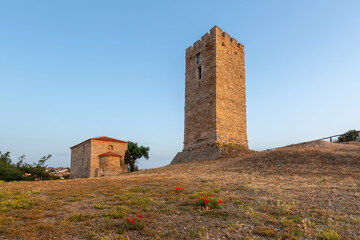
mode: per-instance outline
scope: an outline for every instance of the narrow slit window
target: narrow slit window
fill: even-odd
[[[196,58],[197,60],[197,64],[201,63],[200,62],[200,53],[198,53]]]
[[[201,79],[202,77],[202,70],[200,65],[198,68],[198,78]]]

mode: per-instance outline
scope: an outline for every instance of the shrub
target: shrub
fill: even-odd
[[[29,164],[24,162],[25,157],[24,155],[19,158],[20,161],[16,164],[12,163],[9,152],[3,153],[0,152],[0,180],[5,181],[25,181],[46,180],[50,180],[59,179],[59,177],[53,175],[48,172],[46,172],[46,168],[45,163],[52,155],[45,156],[40,159],[37,163]]]
[[[353,141],[359,139],[359,135],[357,131],[354,129],[352,130],[350,130],[345,133],[345,138],[344,140],[344,136],[339,136],[337,140],[337,142]]]
[[[182,188],[175,188],[174,191],[177,192],[183,192],[185,190]]]
[[[219,199],[215,199],[214,196],[210,195],[211,196],[206,196],[201,198],[199,197],[194,201],[196,206],[202,208],[212,208],[210,209],[216,208],[220,208],[220,203],[223,202]]]
[[[142,215],[138,216],[138,218],[135,218],[131,220],[129,219],[131,218],[127,218],[127,219],[124,223],[125,229],[130,230],[136,230],[143,229],[144,227],[144,225],[142,221]]]

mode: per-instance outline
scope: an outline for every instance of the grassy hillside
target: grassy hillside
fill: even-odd
[[[269,152],[254,153],[249,156],[227,159],[181,164],[120,176],[95,179],[62,180],[54,181],[6,183],[0,184],[0,239],[7,239],[240,239],[360,239],[360,146],[335,145],[338,147],[323,147],[315,146],[298,148],[292,147]],[[200,199],[207,196],[210,201]]]

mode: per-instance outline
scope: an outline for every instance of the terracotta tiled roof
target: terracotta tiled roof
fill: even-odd
[[[112,138],[111,138],[104,136],[100,137],[97,137],[89,139],[91,140],[95,140],[106,141],[117,142],[126,143],[128,142],[120,140]]]
[[[110,151],[99,155],[100,156],[114,156],[121,157],[121,155],[119,155],[113,152]]]
[[[82,142],[71,147],[69,148],[73,148],[84,143],[88,141],[94,140],[105,141],[113,142],[128,143],[125,141],[120,140],[112,138],[111,138],[104,136],[100,136],[102,137],[97,137],[88,139]]]

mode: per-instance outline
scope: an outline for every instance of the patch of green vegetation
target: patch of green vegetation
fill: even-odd
[[[318,238],[321,240],[340,240],[341,238],[339,234],[333,229],[324,229],[326,230],[321,230],[318,235]]]
[[[100,209],[98,210],[104,209],[108,207],[105,203],[106,202],[99,202],[95,204],[94,207],[96,209]]]
[[[132,219],[134,220],[128,220],[124,222],[124,226],[126,230],[140,230],[144,228],[144,225],[142,220],[136,219]]]
[[[120,201],[125,201],[130,199],[134,197],[134,194],[130,193],[123,193],[113,196]]]
[[[133,188],[128,190],[130,191],[128,192],[133,192],[138,193],[141,192],[139,193],[144,193],[149,191],[149,189],[143,188]]]
[[[106,216],[114,218],[121,218],[125,217],[125,216],[127,213],[128,209],[122,206],[117,206],[106,213]]]
[[[37,195],[41,193],[39,190],[31,190],[31,193],[35,195]]]
[[[180,211],[184,211],[188,212],[192,211],[192,208],[188,207],[180,207],[178,208]]]
[[[199,207],[205,209],[210,209],[221,208],[220,206],[221,200],[219,200],[215,198],[211,195],[211,197],[206,196],[202,198],[197,198],[195,201],[196,208],[197,207]]]
[[[298,236],[305,237],[305,234],[299,230],[292,230],[291,229],[290,234],[294,236]]]
[[[0,232],[4,230],[11,224],[15,221],[15,218],[14,217],[10,217],[0,216]]]
[[[28,192],[14,192],[7,190],[0,190],[0,212],[3,211],[7,211],[11,209],[28,209],[32,208],[35,204],[35,200],[31,199]]]
[[[236,199],[232,201],[233,203],[233,204],[237,205],[245,203],[245,201],[237,199]]]
[[[78,222],[83,221],[90,218],[93,218],[94,216],[93,214],[81,213],[75,213],[71,214],[71,215],[67,217],[67,220],[71,222]]]
[[[296,225],[297,224],[301,223],[299,222],[301,221],[299,216],[297,215],[293,215],[291,216],[283,217],[281,220],[281,224],[285,226],[291,227]]]
[[[220,193],[222,190],[220,188],[217,188],[210,190],[214,193]]]

